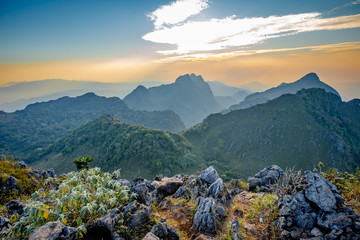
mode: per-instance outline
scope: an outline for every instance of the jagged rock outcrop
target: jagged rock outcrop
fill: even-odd
[[[166,219],[161,219],[161,222],[153,226],[152,230],[151,231],[152,234],[161,239],[168,240],[179,240],[180,238],[180,236],[178,232],[172,227],[167,224]]]
[[[211,234],[216,232],[216,218],[215,207],[215,203],[212,198],[204,198],[200,197],[198,201],[199,201],[197,210],[194,217],[193,225],[193,229],[196,231],[203,233],[209,233]]]
[[[292,195],[287,195],[279,200],[279,216],[278,225],[281,230],[281,237],[285,239],[313,238],[324,239],[359,239],[360,232],[356,225],[360,218],[354,211],[347,207],[342,205],[344,202],[335,186],[325,179],[318,173],[306,172],[306,182],[303,186],[304,190],[297,192]]]
[[[142,225],[150,220],[150,216],[151,208],[143,204],[139,203],[135,201],[126,206],[124,209],[125,223],[124,223],[127,227],[131,228],[135,228]]]
[[[3,230],[4,231],[10,227],[10,223],[9,219],[5,218],[7,217],[1,217],[0,215],[0,234]]]
[[[6,205],[6,207],[8,211],[8,215],[19,214],[17,215],[22,215],[24,212],[24,203],[22,201],[18,200],[10,200]]]
[[[272,165],[272,166],[265,168],[259,172],[253,177],[248,178],[248,190],[251,191],[255,190],[257,187],[260,188],[260,191],[268,191],[268,187],[272,184],[276,183],[280,178],[283,174],[283,170],[278,166],[276,165]]]
[[[232,234],[231,236],[233,240],[242,240],[241,236],[239,235],[240,227],[239,223],[238,218],[234,218],[236,219],[232,221],[231,226]]]
[[[76,238],[76,229],[74,228],[65,226],[63,223],[59,222],[49,222],[37,229],[29,238],[29,240],[75,240]]]
[[[219,178],[214,182],[212,183],[208,189],[207,194],[212,197],[215,198],[217,198],[221,192],[222,192],[224,188],[223,184],[223,180],[220,178]]]
[[[94,222],[89,223],[87,226],[87,233],[85,237],[90,236],[96,236],[107,239],[106,237],[113,239],[119,240],[122,239],[116,231],[116,226],[118,225],[119,221],[123,219],[122,209],[118,208],[114,208],[105,216],[101,218]]]
[[[178,189],[173,196],[173,198],[186,198],[190,196],[191,195],[190,191],[183,186],[179,187]]]
[[[210,185],[214,182],[219,178],[218,172],[216,170],[212,165],[200,173],[199,179],[205,182]]]

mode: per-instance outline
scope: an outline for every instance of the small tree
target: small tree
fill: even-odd
[[[95,160],[95,159],[91,157],[86,155],[87,156],[84,156],[80,157],[73,161],[73,163],[77,166],[75,167],[79,170],[85,169],[88,170],[89,168],[89,163]]]

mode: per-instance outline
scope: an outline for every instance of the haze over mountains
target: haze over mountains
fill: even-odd
[[[75,97],[89,92],[93,92],[100,96],[112,97],[114,96],[122,98],[132,91],[137,85],[141,84],[148,87],[159,85],[162,82],[149,81],[129,83],[111,83],[83,81],[77,81],[57,79],[50,79],[48,80],[15,83],[4,87],[0,87],[0,110],[7,112],[11,112],[23,109],[28,105],[33,103],[54,100],[64,96]]]
[[[351,171],[360,165],[360,117],[360,100],[356,99],[349,102],[342,102],[339,96],[329,93],[322,89],[308,89],[300,91],[296,94],[287,94],[263,104],[241,110],[236,110],[224,115],[220,113],[210,115],[201,123],[183,132],[179,135],[124,124],[109,116],[104,116],[78,128],[49,147],[41,151],[33,158],[34,166],[45,168],[52,166],[59,172],[72,170],[71,160],[88,153],[94,155],[98,160],[96,165],[110,171],[120,166],[127,169],[126,176],[133,176],[152,177],[164,171],[170,175],[175,174],[179,171],[194,172],[199,168],[211,165],[216,166],[224,178],[245,178],[255,173],[268,165],[276,164],[284,168],[294,166],[298,169],[313,169],[320,160],[328,167],[335,167],[342,170]],[[103,128],[103,123],[110,126]],[[158,168],[149,166],[163,166]],[[64,161],[66,166],[62,165]]]
[[[221,111],[223,107],[216,100],[213,93],[210,88],[209,84],[205,82],[203,78],[194,74],[187,74],[177,78],[175,82],[171,84],[166,84],[148,89],[142,86],[141,85],[123,99],[126,104],[131,108],[141,110],[164,110],[168,109],[173,111],[178,114],[187,127],[192,126],[202,121],[207,115]]]
[[[321,161],[330,167],[336,167],[342,170],[351,170],[360,165],[360,99],[355,99],[349,102],[342,102],[337,91],[319,80],[315,73],[310,73],[296,82],[280,85],[260,93],[254,93],[215,82],[206,83],[200,75],[188,74],[178,77],[174,83],[148,88],[140,85],[125,97],[123,101],[116,97],[108,98],[89,93],[75,98],[65,97],[55,100],[29,105],[23,110],[12,113],[0,112],[0,154],[9,155],[32,162],[34,166],[48,168],[52,166],[59,171],[65,172],[74,169],[70,161],[85,154],[93,155],[97,160],[94,164],[108,170],[127,167],[127,177],[138,176],[151,177],[164,172],[169,175],[181,172],[193,172],[210,165],[216,166],[224,178],[246,177],[268,165],[277,164],[284,168],[294,166],[298,168],[312,169],[317,162]],[[220,113],[230,101],[240,101],[239,106],[244,109],[234,109],[226,114]]]

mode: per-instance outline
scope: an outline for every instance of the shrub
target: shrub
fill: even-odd
[[[75,167],[79,170],[85,169],[89,169],[89,166],[88,166],[90,162],[94,161],[95,159],[89,156],[83,156],[81,157],[80,157],[73,161],[73,163],[77,166]]]
[[[122,185],[113,178],[118,178],[120,174],[119,169],[113,173],[104,173],[98,168],[94,168],[87,170],[82,170],[78,172],[73,172],[69,173],[60,185],[58,189],[49,191],[41,189],[32,194],[32,199],[25,202],[25,212],[27,216],[23,217],[10,228],[6,233],[6,239],[26,239],[33,231],[47,222],[52,221],[60,221],[69,226],[78,228],[78,238],[81,238],[86,231],[85,224],[90,221],[98,217],[106,214],[108,209],[116,207],[128,203],[136,196],[130,195],[128,187]]]
[[[276,194],[265,194],[262,196],[257,198],[251,203],[248,216],[248,219],[252,219],[261,217],[265,220],[269,220],[271,222],[275,219],[277,218],[277,208],[275,204],[278,198]]]
[[[271,191],[276,194],[281,198],[282,197],[286,195],[291,195],[294,193],[303,189],[302,184],[303,184],[305,180],[302,174],[302,170],[296,171],[295,172],[294,168],[286,168],[282,177],[277,183],[271,186]]]

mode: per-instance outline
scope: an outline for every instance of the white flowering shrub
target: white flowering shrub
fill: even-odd
[[[114,180],[120,177],[120,170],[110,173],[102,172],[99,168],[93,168],[91,169],[68,173],[66,177],[56,190],[48,190],[41,189],[32,194],[32,198],[25,203],[25,213],[27,216],[23,217],[17,222],[5,233],[5,239],[27,239],[33,231],[47,222],[54,221],[62,221],[66,226],[76,227],[78,231],[77,237],[81,239],[86,231],[85,224],[88,222],[106,214],[109,209],[125,204],[131,201],[135,198],[135,194],[130,194],[128,187],[121,185],[118,181]]]

